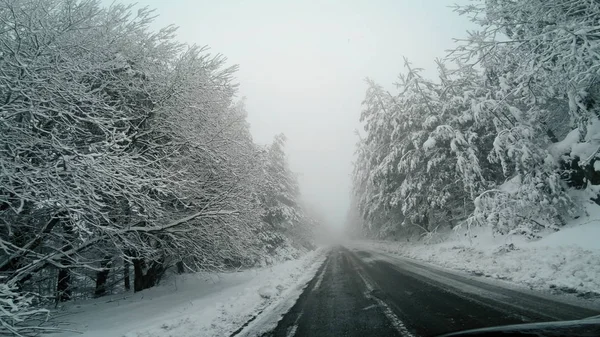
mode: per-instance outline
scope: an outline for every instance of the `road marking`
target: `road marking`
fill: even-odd
[[[380,299],[375,296],[369,294],[370,298],[374,300],[381,306],[383,310],[385,315],[392,324],[400,334],[401,336],[406,337],[414,337],[413,333],[410,333],[402,321],[397,317],[386,303]]]
[[[303,311],[301,311],[291,327],[287,329],[286,337],[294,337],[296,333],[298,326],[299,321],[303,314]]]
[[[362,309],[363,310],[365,311],[376,307],[378,306],[375,304],[372,305],[370,305]]]
[[[364,294],[367,299],[374,300],[382,309],[384,314],[393,326],[399,333],[403,337],[415,337],[406,327],[402,321],[396,316],[388,305],[382,300],[376,296],[372,295],[372,292],[376,289],[373,285],[367,278],[363,273],[362,267],[361,269],[360,267],[356,269],[357,273],[360,277],[368,290]]]
[[[329,257],[326,262],[324,267],[319,275],[318,274],[317,280],[312,290],[314,291],[319,289],[319,288],[321,284],[328,266],[330,259]]]

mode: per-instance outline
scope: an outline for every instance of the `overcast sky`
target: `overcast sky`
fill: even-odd
[[[143,0],[122,2],[136,2],[156,9],[156,28],[172,24],[179,26],[178,36],[182,42],[210,46],[212,52],[224,54],[231,64],[239,64],[240,96],[245,96],[251,129],[256,142],[264,144],[269,143],[275,134],[282,132],[288,137],[287,149],[292,169],[298,173],[304,199],[317,207],[327,218],[329,226],[341,228],[349,205],[351,164],[356,140],[354,130],[360,127],[358,120],[366,86],[364,80],[367,76],[389,89],[403,68],[403,55],[416,66],[428,69],[426,75],[435,76],[433,59],[445,56],[445,50],[452,48],[452,37],[464,37],[466,29],[473,28],[466,18],[458,16],[448,6],[457,2],[444,0],[413,0],[315,1],[257,0],[247,1],[225,0]]]

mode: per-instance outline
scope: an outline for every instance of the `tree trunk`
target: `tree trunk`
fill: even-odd
[[[124,286],[125,290],[129,291],[131,289],[130,284],[130,271],[129,269],[130,265],[128,260],[124,259],[123,261],[124,271]]]
[[[176,264],[177,272],[178,274],[182,274],[186,272],[185,271],[184,265],[182,261],[178,261]]]
[[[134,277],[134,292],[136,292],[140,291],[144,289],[144,274],[143,270],[145,264],[143,260],[139,259],[133,259]]]
[[[102,270],[96,273],[96,285],[94,293],[95,297],[100,297],[106,294],[106,282],[108,278],[109,273],[111,264],[111,256],[107,255],[101,262],[101,266]]]
[[[57,293],[57,302],[63,302],[67,301],[71,299],[71,295],[72,293],[70,287],[71,279],[71,275],[70,270],[66,268],[60,269],[58,274]]]
[[[153,286],[157,285],[165,270],[162,260],[157,262],[158,261],[152,261],[149,267],[145,273],[143,269],[146,269],[147,263],[142,259],[137,258],[133,260],[134,272],[134,292],[136,292],[153,287]]]
[[[65,255],[60,260],[61,265],[65,267],[60,269],[58,273],[57,288],[57,296],[56,300],[59,302],[63,302],[67,301],[71,299],[72,291],[70,287],[71,283],[71,272],[68,266],[72,264],[71,258]],[[63,227],[65,235],[66,244],[62,247],[62,251],[65,252],[71,250],[73,247],[71,243],[73,238],[73,229],[70,223],[64,223]]]

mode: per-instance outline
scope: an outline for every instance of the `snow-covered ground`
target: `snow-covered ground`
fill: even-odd
[[[321,248],[303,256],[299,259],[287,261],[271,267],[238,272],[215,274],[193,274],[174,277],[157,287],[140,292],[103,297],[99,299],[70,303],[62,311],[56,312],[56,320],[61,322],[60,327],[73,331],[50,335],[58,337],[80,336],[91,337],[121,336],[126,337],[176,337],[229,336],[249,321],[262,313],[266,314],[283,301],[300,293],[303,287],[312,279],[325,258],[325,249]]]
[[[580,297],[600,299],[600,233],[600,207],[590,204],[586,205],[588,216],[573,220],[569,225],[557,232],[551,233],[536,241],[528,241],[524,237],[516,235],[494,236],[488,228],[472,229],[470,237],[463,231],[441,234],[428,243],[422,241],[402,242],[376,241],[368,243],[371,247],[390,253],[425,261],[446,267],[470,272],[479,275],[507,280],[540,290],[550,290],[563,293],[573,293]]]

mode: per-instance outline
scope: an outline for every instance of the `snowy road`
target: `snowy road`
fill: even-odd
[[[464,329],[529,322],[577,319],[600,314],[600,309],[596,310],[565,303],[544,295],[511,288],[466,275],[454,273],[410,260],[393,257],[383,253],[363,248],[338,248],[332,249],[327,259],[291,310],[283,316],[276,328],[266,336],[426,336]]]

